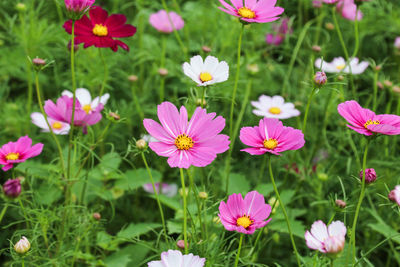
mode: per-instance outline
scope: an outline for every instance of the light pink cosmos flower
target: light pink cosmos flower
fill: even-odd
[[[353,21],[357,19],[359,21],[362,19],[363,15],[363,14],[359,9],[357,13],[357,6],[354,2],[354,0],[339,0],[339,1],[337,4],[337,11],[341,13],[343,18],[348,19],[346,20],[351,20]]]
[[[203,267],[205,263],[205,258],[201,258],[198,256],[196,256],[191,253],[187,255],[182,255],[181,251],[175,250],[168,250],[168,252],[162,252],[161,257],[161,261],[152,261],[148,263],[148,267]]]
[[[300,111],[296,109],[294,104],[289,102],[285,102],[284,98],[278,95],[272,96],[261,95],[257,101],[251,101],[252,106],[256,108],[253,111],[253,113],[258,116],[262,116],[267,118],[286,119],[300,115]]]
[[[243,199],[241,194],[233,194],[229,196],[227,202],[221,201],[219,207],[219,213],[218,215],[225,229],[229,231],[235,231],[247,234],[253,234],[257,228],[261,228],[268,224],[271,219],[265,221],[269,216],[271,212],[271,206],[265,203],[264,196],[256,191],[252,191],[247,193],[244,199]]]
[[[186,108],[182,106],[179,111],[171,102],[162,102],[158,107],[158,115],[161,125],[152,119],[145,119],[143,123],[145,128],[149,134],[158,140],[158,142],[150,142],[149,146],[158,156],[168,157],[168,163],[170,167],[187,168],[191,166],[203,167],[208,165],[216,158],[217,154],[222,153],[229,149],[229,137],[220,133],[225,126],[225,119],[220,116],[215,118],[216,114],[212,113],[207,114],[205,110],[198,106],[188,124],[188,116]]]
[[[279,19],[279,15],[283,13],[284,9],[280,7],[275,7],[276,0],[244,0],[244,6],[243,4],[243,0],[230,0],[232,6],[223,0],[218,0],[224,7],[217,7],[224,12],[239,18],[243,21],[251,23],[253,22],[258,23],[262,23],[271,22]]]
[[[149,18],[150,23],[157,31],[165,33],[170,33],[174,31],[175,28],[175,30],[179,30],[183,28],[184,26],[184,22],[182,18],[178,14],[174,12],[169,12],[168,14],[165,10],[161,10],[156,13],[151,14]]]
[[[400,206],[400,185],[396,185],[394,189],[389,193],[388,198],[392,201],[396,203]]]
[[[156,190],[159,195],[160,193],[160,184],[161,184],[161,194],[162,194],[168,197],[173,197],[177,194],[178,190],[178,186],[175,184],[162,183],[155,183]],[[154,192],[153,187],[151,183],[147,183],[143,185],[143,189],[147,192],[153,194],[154,194]]]
[[[291,34],[292,30],[289,26],[289,18],[284,18],[280,20],[280,23],[275,23],[272,27],[273,33],[268,33],[266,36],[266,43],[269,44],[273,45],[278,46],[285,40],[286,36],[286,35]]]
[[[369,66],[369,62],[365,61],[359,62],[359,58],[349,58],[350,62],[346,66],[346,60],[342,57],[335,57],[332,62],[327,62],[319,58],[315,60],[315,67],[319,68],[323,71],[329,73],[350,73],[354,75],[360,74],[364,72],[367,68]]]
[[[352,100],[339,104],[337,109],[339,114],[348,121],[351,125],[346,126],[363,135],[370,136],[374,134],[395,135],[400,135],[400,116],[395,115],[387,114],[376,115],[373,111],[361,107],[358,102]]]
[[[64,122],[62,121],[54,120],[53,118],[47,117],[47,120],[54,134],[61,135],[65,135],[69,133],[70,127],[69,123]],[[34,124],[42,129],[42,132],[50,132],[50,130],[42,113],[36,112],[35,112],[31,114],[31,119],[33,124]]]
[[[4,165],[2,169],[4,172],[12,168],[13,168],[13,164],[23,162],[30,158],[37,156],[41,153],[44,145],[41,143],[36,144],[32,146],[32,140],[28,136],[24,136],[19,138],[16,142],[9,142],[3,145],[0,149],[0,165]]]
[[[400,50],[400,36],[399,36],[397,37],[396,38],[394,43],[394,47],[399,50]]]
[[[312,224],[311,231],[306,231],[305,236],[306,243],[309,248],[314,250],[318,250],[323,253],[335,254],[343,250],[345,242],[345,237],[347,230],[345,225],[340,221],[334,221],[328,227],[320,219]]]
[[[260,120],[259,126],[251,127],[243,127],[240,132],[240,140],[246,145],[250,146],[250,148],[246,148],[241,150],[253,155],[261,155],[268,152],[269,153],[277,155],[281,152],[288,150],[297,150],[304,146],[305,143],[304,136],[301,130],[290,127],[283,126],[282,122],[277,119],[265,118]]]

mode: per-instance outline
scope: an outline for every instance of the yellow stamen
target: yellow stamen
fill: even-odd
[[[238,14],[242,17],[251,19],[255,18],[255,12],[250,9],[246,7],[243,7],[238,10]]]
[[[107,36],[108,34],[108,29],[107,27],[100,24],[96,24],[92,31],[94,35],[102,37],[103,36]]]
[[[376,125],[380,124],[380,121],[376,120],[372,121],[373,120],[368,120],[364,125],[365,128],[368,129],[367,126],[370,125],[375,124]]]
[[[344,69],[346,65],[344,64],[336,66],[336,69],[341,70],[343,70]]]
[[[249,216],[244,215],[244,216],[241,217],[237,219],[237,226],[241,226],[245,228],[246,229],[255,221],[251,220]]]
[[[281,109],[278,107],[272,107],[269,109],[269,113],[274,114],[276,115],[281,113]]]
[[[90,104],[86,104],[88,105],[85,105],[81,108],[87,113],[85,114],[89,114],[92,109]]]
[[[210,73],[206,72],[202,72],[200,75],[200,79],[203,83],[208,81],[212,80],[212,77]]]
[[[61,129],[63,125],[61,125],[63,124],[59,122],[55,122],[52,124],[52,128],[54,129],[58,129],[57,130]]]
[[[263,144],[266,149],[272,150],[276,148],[278,144],[277,140],[275,139],[267,139],[263,141]]]
[[[194,143],[193,139],[185,134],[178,135],[175,140],[175,146],[180,150],[188,150],[193,147]]]
[[[6,159],[9,160],[17,160],[19,159],[19,155],[21,154],[18,153],[10,153],[6,155]]]

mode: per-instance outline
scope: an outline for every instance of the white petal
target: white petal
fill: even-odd
[[[229,68],[228,64],[224,61],[221,61],[214,70],[210,71],[211,74],[213,78],[214,81],[215,79],[215,82],[223,82],[229,79]]]
[[[183,67],[184,74],[190,78],[195,82],[198,84],[200,84],[202,83],[199,78],[200,74],[200,72],[196,73],[192,67],[189,63],[185,62],[182,67]]]
[[[148,267],[169,267],[165,265],[160,261],[153,261],[148,263]]]
[[[203,69],[203,60],[201,56],[199,55],[195,56],[190,59],[190,64],[194,73],[200,75]]]
[[[345,236],[347,231],[346,227],[343,222],[339,221],[334,221],[328,226],[328,230],[329,236],[340,236],[344,237]]]
[[[311,234],[318,240],[322,242],[328,237],[328,231],[326,225],[320,219],[312,224],[311,230]]]
[[[318,240],[308,231],[306,231],[305,236],[306,243],[309,248],[311,249],[318,250],[322,252],[324,252],[324,247],[323,243]]]
[[[161,259],[165,266],[172,267],[181,267],[183,262],[183,257],[181,252],[177,250],[168,250],[168,252],[163,252],[161,255]]]
[[[87,89],[83,88],[78,88],[76,91],[76,97],[81,105],[82,106],[86,105],[90,105],[91,103],[91,97],[90,93]]]
[[[73,97],[73,93],[67,90],[65,90],[62,92],[62,96],[67,96],[72,98]]]
[[[279,107],[284,104],[284,98],[282,96],[276,95],[277,96],[273,96],[272,99],[272,103],[273,105],[277,105],[277,107]]]
[[[190,253],[191,254],[185,255],[183,257],[183,263],[182,267],[203,267],[205,262],[205,259],[198,256],[194,256],[194,255]]]
[[[44,130],[48,132],[49,130],[48,126],[43,115],[44,114],[42,114],[38,112],[35,112],[31,114],[32,123]]]
[[[205,72],[214,73],[218,66],[219,62],[217,58],[213,56],[207,56],[204,62],[204,63],[203,67],[202,72]]]

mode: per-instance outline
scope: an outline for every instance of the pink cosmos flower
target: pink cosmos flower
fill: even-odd
[[[291,28],[289,26],[289,18],[284,18],[280,20],[280,23],[277,23],[272,26],[273,33],[268,33],[266,36],[266,43],[269,44],[273,45],[278,46],[285,40],[286,36],[292,32]]]
[[[244,199],[243,199],[241,194],[233,194],[229,196],[227,202],[221,201],[219,207],[219,217],[226,230],[240,232],[246,234],[253,234],[256,229],[264,227],[271,219],[265,221],[269,216],[271,212],[271,206],[265,203],[264,196],[256,191],[252,191],[247,193]]]
[[[173,197],[177,194],[178,190],[178,186],[176,184],[160,183],[155,183],[156,190],[159,195],[160,193],[160,184],[161,186],[161,194],[162,194],[168,197]],[[154,194],[154,192],[153,187],[151,183],[147,183],[143,185],[143,189],[147,192],[153,194]]]
[[[163,252],[161,255],[161,261],[153,261],[148,263],[148,267],[203,267],[205,263],[205,258],[201,258],[192,254],[184,255],[179,251],[177,250],[168,250],[168,252]]]
[[[312,3],[313,7],[316,8],[321,8],[322,6],[323,0],[313,0]]]
[[[388,198],[392,201],[396,203],[400,206],[400,185],[396,185],[394,189],[389,193]]]
[[[282,122],[277,119],[265,118],[260,120],[259,126],[251,127],[243,127],[240,132],[240,140],[246,145],[250,146],[250,148],[246,148],[241,150],[253,155],[260,155],[266,153],[266,152],[277,155],[281,152],[288,150],[297,150],[304,146],[305,141],[302,131],[291,127],[283,126]]]
[[[348,19],[346,20],[351,20],[353,21],[357,19],[359,22],[362,18],[363,16],[363,14],[359,9],[357,13],[357,6],[354,2],[354,0],[339,0],[339,2],[337,4],[337,11],[340,12],[341,12],[343,18]]]
[[[225,126],[225,119],[219,116],[214,119],[216,113],[211,113],[207,114],[205,109],[198,107],[188,123],[188,116],[186,108],[182,106],[179,111],[171,102],[162,102],[158,107],[158,115],[161,125],[155,121],[150,119],[145,119],[143,123],[145,128],[149,134],[158,140],[158,142],[150,142],[149,146],[158,156],[168,157],[168,163],[170,167],[187,168],[191,166],[203,167],[208,165],[216,158],[217,154],[225,152],[229,147],[230,142],[228,136],[219,134]]]
[[[396,38],[394,43],[394,47],[399,50],[400,50],[400,36],[399,36],[397,37]]]
[[[334,4],[338,2],[340,0],[323,0],[324,3],[329,4]]]
[[[348,121],[351,125],[346,126],[363,135],[370,136],[374,134],[395,135],[400,135],[400,116],[388,114],[377,115],[372,111],[368,109],[362,108],[356,101],[352,100],[351,101],[347,101],[338,105],[338,111],[340,115]]]
[[[340,221],[334,221],[328,227],[320,219],[312,224],[311,231],[306,231],[305,236],[306,243],[309,248],[314,250],[318,250],[323,253],[335,254],[343,250],[345,242],[345,237],[347,230],[345,225]]]
[[[253,23],[251,22],[262,23],[271,22],[279,19],[279,15],[283,13],[284,9],[280,7],[275,7],[276,0],[245,0],[243,5],[243,0],[230,0],[232,6],[223,0],[218,1],[225,7],[217,7],[224,12],[239,18],[246,22]]]
[[[373,183],[377,178],[376,172],[374,168],[369,168],[365,169],[365,183],[368,184]],[[363,176],[363,171],[361,170],[359,174],[360,179],[362,182]]]
[[[1,170],[6,171],[12,168],[14,163],[20,163],[25,161],[30,158],[37,156],[41,153],[44,145],[41,143],[36,144],[32,147],[32,140],[28,136],[24,136],[19,138],[16,142],[10,142],[3,145],[0,149],[0,165],[5,165]]]
[[[160,32],[166,33],[170,33],[174,31],[175,28],[175,30],[179,30],[183,28],[184,26],[184,22],[182,18],[178,14],[174,12],[169,12],[168,14],[165,10],[161,10],[156,13],[151,14],[149,18],[150,23],[154,28]]]
[[[67,11],[71,12],[80,13],[84,13],[94,4],[95,0],[64,0]]]

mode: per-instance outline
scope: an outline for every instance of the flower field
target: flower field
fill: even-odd
[[[161,0],[157,1],[87,0],[1,0],[0,5],[0,169],[0,266],[212,267],[267,266],[336,266],[400,266],[400,169],[398,163],[400,155],[400,2],[385,0]]]

